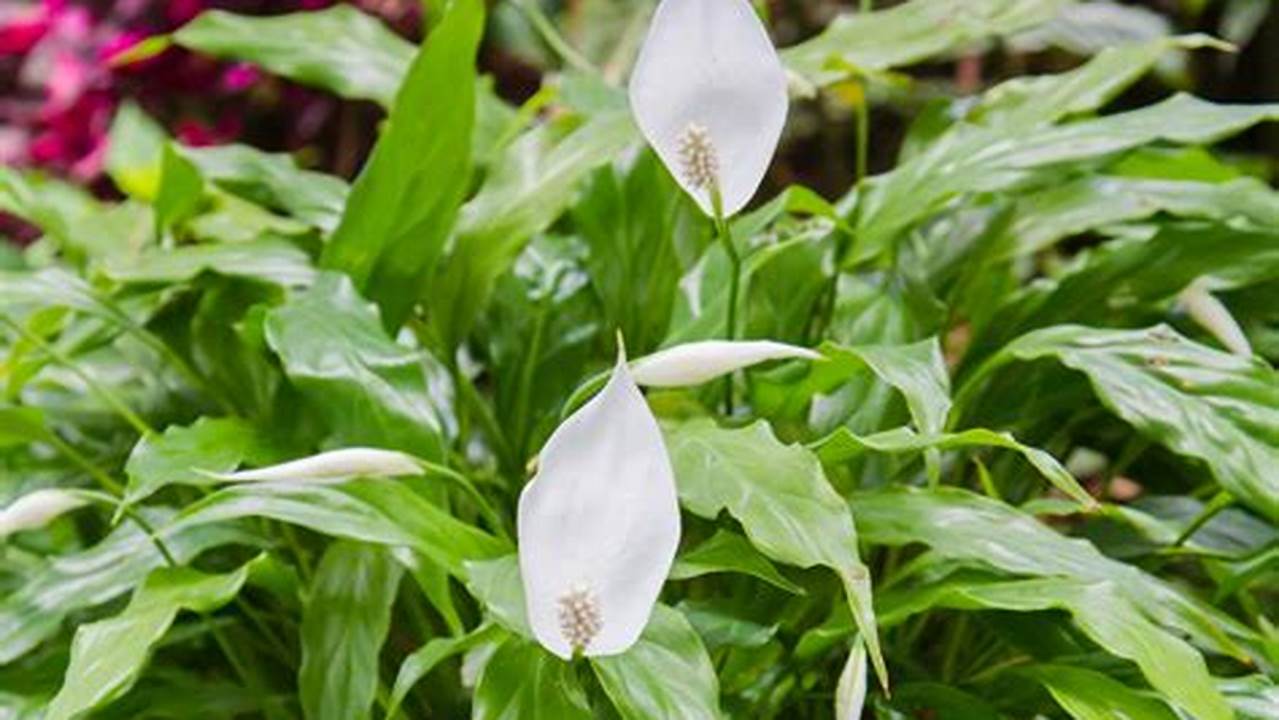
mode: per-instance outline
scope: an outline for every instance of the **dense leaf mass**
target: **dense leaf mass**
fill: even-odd
[[[245,144],[191,148],[133,104],[119,108],[102,161],[113,188],[98,194],[34,171],[0,167],[0,210],[39,229],[34,243],[0,245],[0,718],[742,718],[1276,720],[1279,708],[1279,193],[1271,185],[1274,161],[1220,143],[1279,122],[1279,103],[1216,103],[1190,92],[1194,63],[1233,63],[1225,42],[1205,35],[1174,36],[1162,17],[1132,4],[1062,0],[911,0],[842,15],[779,54],[791,86],[787,135],[852,133],[862,169],[871,141],[896,161],[824,197],[775,167],[747,209],[725,218],[712,201],[719,163],[689,197],[635,124],[631,106],[669,91],[663,75],[629,98],[624,84],[653,5],[586,1],[593,24],[566,40],[537,2],[427,1],[420,48],[352,5],[263,17],[211,10],[138,48],[133,61],[169,46],[238,63],[386,113],[370,155],[352,182]],[[602,388],[622,344],[634,363],[625,416],[653,433],[564,424]],[[612,587],[652,569],[661,596],[622,652],[581,653],[591,637],[619,635]],[[680,508],[665,495],[674,561],[654,565],[625,539],[653,535],[644,472],[668,459]],[[519,105],[497,92],[485,65],[506,52],[551,58],[541,88]],[[525,589],[536,576],[563,577],[516,538],[582,561],[597,584],[557,598]],[[692,16],[756,27],[745,0],[670,0]],[[547,651],[536,608],[570,607],[575,653]],[[1267,3],[1220,2],[1223,34],[1244,43]],[[542,501],[517,533],[517,501],[534,475]],[[729,92],[655,113],[733,107]],[[888,111],[908,120],[901,146],[877,124]],[[546,442],[558,426],[605,448]],[[1008,76],[1008,70],[1045,56],[1054,72]],[[714,96],[717,68],[698,68],[695,86]],[[726,146],[764,155],[745,130]],[[709,118],[708,129],[748,127],[742,118]],[[687,44],[690,23],[655,33]],[[982,57],[998,58],[996,78],[982,80]]]

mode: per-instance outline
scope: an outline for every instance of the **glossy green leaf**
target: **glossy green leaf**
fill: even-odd
[[[475,119],[476,53],[484,25],[484,4],[479,0],[456,0],[439,26],[433,29],[409,69],[381,137],[351,190],[341,221],[323,255],[323,266],[347,272],[359,289],[381,306],[384,323],[397,329],[408,316],[443,249],[470,180],[470,142]]]
[[[347,277],[326,272],[311,289],[270,312],[266,320],[266,340],[281,359],[286,375],[308,400],[308,406],[328,423],[337,444],[370,446],[397,449],[437,462],[444,454],[451,401],[447,372],[424,351],[407,348],[386,337],[376,308],[362,300]]]
[[[890,8],[868,13],[848,13],[836,17],[820,35],[786,50],[782,56],[789,69],[816,85],[836,80],[855,70],[881,70],[915,63],[968,48],[994,36],[1009,34],[1049,20],[1069,0],[1033,0],[1020,2],[1007,0],[914,0]]]
[[[719,718],[719,685],[714,668],[698,634],[680,612],[658,603],[639,640],[631,649],[621,655],[593,658],[591,664],[603,688],[623,718],[634,720],[663,717],[710,720]]]
[[[160,192],[162,155],[169,136],[161,126],[134,103],[126,102],[116,113],[110,132],[110,141],[105,162],[106,170],[118,188],[128,195],[146,202],[153,202]]]
[[[509,551],[509,545],[468,524],[456,519],[434,504],[422,498],[403,482],[388,480],[358,480],[337,484],[302,484],[258,483],[227,488],[187,507],[176,522],[175,529],[192,528],[244,517],[264,517],[302,526],[331,536],[377,544],[412,547],[457,575],[461,575],[464,561],[497,557]]]
[[[885,625],[892,625],[909,615],[929,607],[948,607],[971,610],[996,609],[1025,612],[1059,609],[1069,612],[1076,624],[1088,637],[1111,653],[1136,663],[1150,684],[1194,717],[1206,720],[1230,718],[1234,715],[1209,674],[1203,657],[1178,637],[1152,623],[1127,599],[1116,585],[1108,581],[1084,583],[1064,577],[1004,582],[975,582],[955,581],[927,587],[918,593],[900,593],[906,596],[900,604],[895,603],[899,596],[882,596],[886,609],[882,614]]]
[[[1095,671],[1066,665],[1038,665],[1018,671],[1043,684],[1062,708],[1077,720],[1109,720],[1120,717],[1136,720],[1175,720],[1175,715],[1164,703],[1143,694],[1116,680]]]
[[[931,491],[898,487],[855,494],[850,501],[863,536],[870,543],[889,545],[924,543],[941,557],[991,566],[1012,574],[1039,577],[1067,577],[1083,585],[1107,583],[1158,624],[1190,637],[1199,647],[1245,659],[1249,655],[1235,640],[1255,640],[1253,632],[1223,613],[1194,600],[1167,583],[1131,565],[1106,557],[1085,540],[1064,537],[1029,515],[1003,503],[955,488],[943,488]]]
[[[291,243],[277,239],[262,239],[243,243],[187,246],[166,250],[155,250],[130,259],[108,264],[105,270],[108,276],[123,283],[158,284],[187,282],[206,272],[258,280],[279,285],[296,287],[310,285],[317,275],[306,253]]]
[[[1279,374],[1260,361],[1245,359],[1191,342],[1164,325],[1142,330],[1106,330],[1075,326],[1059,326],[1025,335],[1000,352],[1003,359],[1032,360],[1050,358],[1087,375],[1100,400],[1117,415],[1154,440],[1208,465],[1219,483],[1246,504],[1274,520],[1279,519],[1279,476],[1272,470],[1279,466]],[[997,359],[990,367],[1004,361]]]
[[[733,572],[753,576],[778,588],[794,594],[804,594],[803,588],[788,580],[767,558],[762,555],[743,537],[729,530],[721,529],[700,545],[678,556],[669,576],[671,580],[683,580],[721,572]]]
[[[509,718],[557,720],[588,720],[593,717],[585,692],[578,682],[572,665],[552,655],[533,642],[513,637],[502,644],[485,665],[474,694],[472,713],[473,720],[504,720]]]
[[[802,567],[827,566],[840,576],[859,629],[863,634],[882,685],[887,685],[887,674],[879,648],[871,602],[870,576],[857,554],[857,534],[847,505],[828,483],[816,456],[801,446],[781,444],[762,420],[738,430],[722,429],[710,420],[694,420],[664,428],[682,506],[693,513],[713,520],[724,509],[740,522],[752,543],[773,560]]]
[[[509,267],[531,236],[551,225],[575,195],[579,182],[635,141],[636,131],[628,112],[603,113],[563,136],[563,129],[550,125],[537,126],[514,141],[499,163],[490,172],[477,194],[462,207],[451,252],[437,274],[436,286],[425,293],[439,333],[448,347],[454,347],[465,337],[488,300],[494,282]]]
[[[129,521],[92,548],[59,557],[36,568],[18,589],[0,598],[0,664],[11,662],[57,632],[64,620],[72,613],[99,605],[120,596],[142,582],[149,572],[164,565],[164,560],[150,538]],[[208,548],[234,543],[255,543],[258,537],[231,524],[167,532],[163,537],[167,547],[179,563],[187,562]],[[145,515],[154,526],[168,515],[148,511]]]
[[[133,449],[125,466],[128,481],[124,500],[128,503],[137,503],[169,484],[208,485],[216,482],[205,473],[231,472],[255,448],[256,436],[252,427],[235,418],[202,418],[189,426],[172,426],[159,435],[143,437]]]
[[[459,654],[464,653],[484,643],[498,641],[501,631],[491,624],[486,624],[465,635],[449,637],[434,638],[405,658],[398,672],[390,700],[387,705],[387,718],[395,717],[397,711],[407,695],[417,683],[441,663]]]
[[[163,145],[160,157],[160,180],[153,203],[155,209],[157,226],[162,230],[169,229],[187,220],[197,212],[203,199],[204,181],[197,168],[179,152],[173,142],[169,141]]]
[[[340,5],[325,10],[301,12],[270,17],[252,17],[215,10],[206,11],[172,34],[172,41],[185,48],[216,57],[251,62],[271,72],[305,84],[320,87],[347,98],[373,100],[389,108],[412,57],[412,46],[389,29],[379,20],[350,6]]]
[[[846,462],[870,452],[879,453],[913,453],[931,450],[946,450],[976,447],[1001,447],[1018,452],[1046,479],[1060,490],[1088,507],[1095,507],[1095,501],[1070,473],[1050,454],[1043,450],[1022,444],[1009,433],[1002,433],[980,428],[951,433],[924,435],[913,432],[906,427],[866,436],[857,435],[846,428],[840,428],[811,445],[823,463],[832,464]]]
[[[179,151],[194,164],[205,178],[229,191],[245,197],[264,206],[283,211],[326,232],[332,232],[337,226],[347,199],[349,187],[340,179],[331,175],[300,169],[292,157],[284,154],[267,153],[246,145],[229,144],[202,148],[183,147]]]
[[[403,571],[385,547],[338,540],[330,546],[317,568],[303,613],[301,627],[302,661],[298,682],[303,713],[307,718],[345,720],[369,717],[379,679],[379,653],[389,631],[391,610]]]
[[[164,568],[154,571],[139,588],[123,612],[115,617],[78,627],[72,646],[70,663],[61,689],[50,703],[46,716],[50,720],[61,720],[76,717],[110,701],[127,691],[142,670],[154,645],[166,634],[181,610],[208,613],[224,605],[236,596],[247,578],[250,566],[243,566],[237,570],[224,575],[208,575],[186,567]]]

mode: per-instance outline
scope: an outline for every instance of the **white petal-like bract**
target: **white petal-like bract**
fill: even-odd
[[[1209,291],[1205,282],[1198,280],[1189,285],[1179,296],[1180,303],[1190,317],[1219,341],[1233,354],[1244,357],[1251,357],[1253,353],[1250,342],[1227,307]]]
[[[663,0],[657,8],[630,81],[629,92],[632,110],[642,133],[686,192],[694,198],[705,213],[712,216],[711,184],[719,184],[725,217],[740,210],[757,191],[775,151],[787,116],[787,78],[777,53],[748,0]]]
[[[39,528],[68,511],[87,504],[87,500],[76,494],[61,489],[41,489],[21,496],[0,511],[0,539],[17,532]]]
[[[835,702],[835,720],[857,720],[861,718],[867,690],[867,654],[863,643],[859,639],[852,649],[838,680]]]
[[[205,473],[210,477],[227,482],[314,482],[335,481],[358,477],[384,477],[418,475],[422,473],[422,468],[414,458],[402,452],[373,448],[346,448],[326,452],[276,465],[231,473]]]
[[[558,427],[541,450],[538,472],[524,489],[519,500],[517,523],[520,569],[525,591],[527,614],[536,639],[551,652],[568,660],[576,650],[589,657],[621,654],[639,640],[673,561],[680,534],[680,518],[673,472],[659,426],[621,358],[606,386]]]
[[[811,349],[768,340],[740,341],[708,340],[672,346],[637,360],[632,364],[631,373],[638,385],[662,388],[693,386],[707,382],[725,374],[765,361],[784,359],[821,359],[822,355]]]

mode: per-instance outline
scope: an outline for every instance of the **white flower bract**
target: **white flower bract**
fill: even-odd
[[[1229,352],[1242,357],[1251,357],[1253,351],[1248,339],[1227,307],[1209,291],[1206,281],[1199,279],[1187,286],[1179,296],[1179,302],[1189,316],[1198,324],[1217,339]]]
[[[565,660],[578,653],[591,657],[623,653],[637,641],[648,620],[673,561],[680,534],[680,519],[673,471],[659,427],[621,357],[609,381],[597,395],[571,415],[551,434],[540,454],[537,472],[520,496],[517,520],[519,560],[529,622],[538,643]]]
[[[642,133],[684,190],[692,196],[706,214],[713,215],[712,185],[719,186],[725,217],[743,208],[759,187],[779,141],[787,113],[787,78],[777,53],[758,17],[747,0],[663,0],[657,8],[630,81],[629,92],[632,110]]]
[[[642,386],[664,388],[694,386],[746,367],[770,360],[789,359],[817,360],[824,356],[810,349],[768,340],[740,341],[708,340],[672,346],[637,360],[632,364],[631,372],[636,382]]]
[[[335,481],[358,477],[385,477],[418,475],[422,473],[422,469],[414,458],[404,453],[382,449],[357,447],[329,451],[276,465],[231,473],[204,473],[209,477],[226,482],[316,482]]]
[[[74,493],[58,489],[41,489],[21,496],[0,511],[0,539],[21,531],[40,528],[68,511],[86,505],[88,501]]]

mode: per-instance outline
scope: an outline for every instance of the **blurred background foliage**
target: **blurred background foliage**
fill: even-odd
[[[174,46],[139,62],[128,62],[128,51],[153,36],[172,31],[208,8],[219,8],[242,14],[270,15],[333,5],[329,0],[112,0],[3,0],[0,4],[0,161],[9,166],[40,168],[90,186],[106,196],[114,192],[103,172],[108,130],[123,100],[134,100],[182,143],[195,147],[241,141],[266,150],[294,152],[304,167],[352,178],[371,148],[382,113],[374,102],[346,100],[272,76],[245,62],[224,62]],[[1205,32],[1237,45],[1236,53],[1200,53],[1167,61],[1160,72],[1135,85],[1113,104],[1117,110],[1146,104],[1175,86],[1214,101],[1253,102],[1279,98],[1279,73],[1264,71],[1279,66],[1279,6],[1267,0],[1149,0],[1125,3],[1104,1],[1064,5],[1057,20],[996,41],[978,43],[954,60],[932,61],[905,72],[874,75],[866,88],[853,81],[793,107],[785,141],[761,198],[791,184],[802,183],[834,198],[851,185],[855,171],[854,109],[867,92],[871,101],[874,135],[867,161],[871,173],[892,167],[911,119],[940,99],[971,97],[1011,76],[1064,70],[1105,47],[1168,35]],[[528,100],[561,62],[535,22],[550,17],[568,42],[613,79],[630,67],[652,6],[643,0],[541,0],[536,17],[521,2],[496,4],[480,58],[480,71],[493,76],[499,96],[518,105]],[[823,0],[762,0],[756,3],[770,18],[776,41],[782,48],[813,37],[849,4]],[[434,0],[360,0],[354,5],[381,18],[405,38],[417,42],[432,19]],[[1272,177],[1279,154],[1279,126],[1263,125],[1233,139],[1225,148],[1249,153],[1255,174]],[[0,229],[21,238],[30,236],[10,217]],[[867,4],[881,10],[900,3],[881,0]]]

